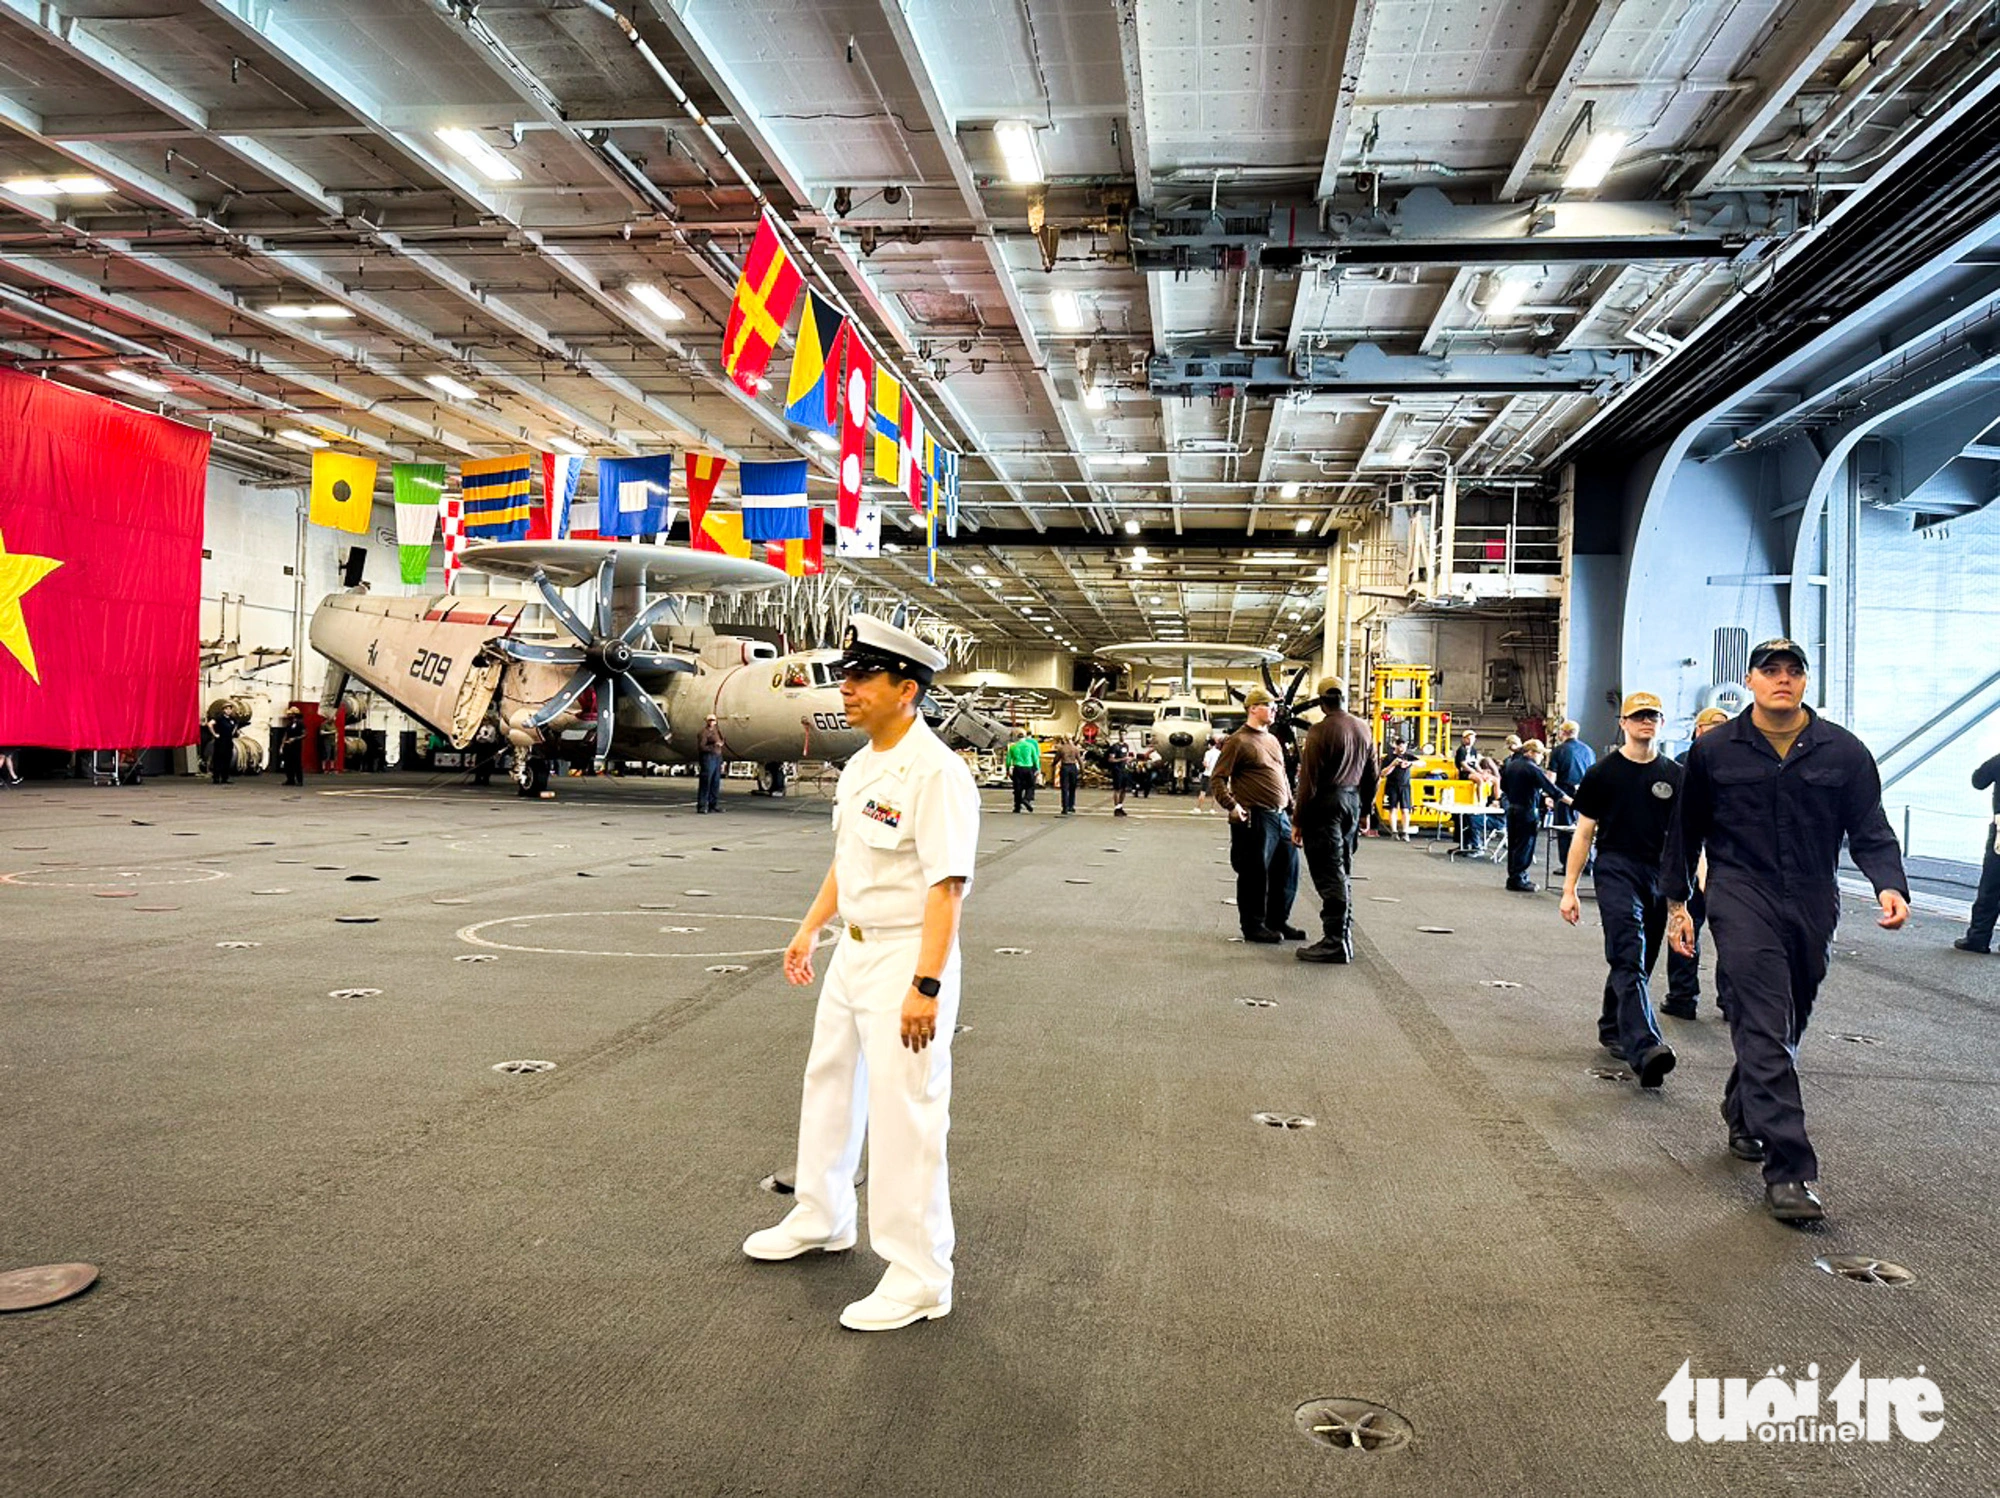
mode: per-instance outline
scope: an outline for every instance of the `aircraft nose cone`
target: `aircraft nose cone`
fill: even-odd
[[[1192,734],[1182,732],[1169,735],[1169,742],[1173,747],[1182,748],[1190,746],[1192,742]]]

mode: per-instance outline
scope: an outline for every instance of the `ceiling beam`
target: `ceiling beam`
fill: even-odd
[[[1335,192],[1359,88],[1368,32],[1372,24],[1378,0],[1342,0],[1345,17],[1336,19],[1330,29],[1343,38],[1328,143],[1324,154],[1315,199],[1322,201],[1331,198]]]
[[[571,255],[546,245],[542,235],[525,225],[519,203],[504,192],[489,189],[424,142],[386,122],[384,105],[355,77],[263,0],[198,0],[203,11],[228,23],[237,33],[314,83],[418,175],[439,181],[485,215],[505,223],[536,258],[552,267],[619,327],[633,331],[733,402],[782,446],[821,460],[777,413],[745,393],[624,301],[613,297],[596,274]],[[647,393],[588,356],[558,347],[554,350],[611,389],[623,384],[627,398],[693,443],[721,453],[731,449],[714,434],[659,397]],[[435,277],[439,285],[487,316],[503,316],[512,311],[492,297],[465,293],[465,277]],[[391,248],[417,264],[398,240]]]
[[[1133,162],[1136,202],[1150,208],[1154,199],[1148,127],[1145,110],[1145,85],[1143,73],[1143,50],[1139,33],[1139,0],[1114,0],[1121,66],[1124,75],[1126,131]]]
[[[442,446],[465,455],[476,455],[479,447],[433,422],[429,422],[335,382],[306,372],[282,358],[274,358],[211,332],[139,298],[107,289],[61,265],[26,257],[15,257],[7,262],[7,269],[30,277],[73,298],[169,335],[196,350],[243,367],[244,371],[281,382],[404,431],[423,442]],[[198,367],[169,353],[158,356],[174,376],[198,379],[205,377]],[[275,409],[297,410],[290,403],[268,396],[263,401]],[[316,414],[302,418],[330,426],[329,418]]]
[[[1551,36],[1551,50],[1560,50],[1563,62],[1540,111],[1496,196],[1503,202],[1518,199],[1530,175],[1537,169],[1544,151],[1565,127],[1576,101],[1578,87],[1619,8],[1620,0],[1567,0]]]
[[[1067,445],[1073,453],[1084,450],[1048,366],[1047,355],[1035,331],[1005,252],[998,240],[978,186],[957,137],[956,121],[947,109],[900,0],[879,0],[881,16],[896,46],[898,58],[907,73],[969,215],[994,276]],[[1115,509],[1114,502],[1097,492],[1086,464],[1078,463],[1082,483],[1109,509]],[[977,440],[977,428],[968,428],[968,435]]]

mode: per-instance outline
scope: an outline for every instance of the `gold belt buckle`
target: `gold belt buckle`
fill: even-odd
[[[847,928],[850,938],[857,942],[861,942],[865,940],[861,928],[857,925],[850,923]]]

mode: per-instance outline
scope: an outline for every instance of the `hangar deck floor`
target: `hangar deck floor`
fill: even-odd
[[[13,1494],[984,1494],[1029,1495],[1985,1493],[2000,1467],[2000,1277],[1993,1273],[1998,964],[1953,953],[1941,918],[1891,937],[1852,902],[1805,1066],[1832,1220],[1802,1233],[1764,1216],[1757,1170],[1726,1155],[1715,1109],[1729,1048],[1712,1010],[1672,1031],[1682,1064],[1658,1095],[1594,1076],[1599,942],[1559,923],[1553,898],[1504,894],[1498,872],[1399,844],[1364,843],[1359,965],[1331,970],[1225,941],[1234,928],[1221,821],[1158,797],[1114,822],[1095,793],[1079,818],[1013,816],[989,794],[980,875],[969,905],[953,1151],[960,1285],[951,1318],[882,1337],[843,1333],[833,1318],[878,1272],[867,1251],[773,1267],[741,1259],[738,1241],[784,1209],[757,1182],[789,1159],[812,994],[783,985],[775,955],[825,865],[824,802],[728,797],[726,816],[696,821],[687,782],[566,784],[556,805],[390,776],[355,784],[31,788],[0,803],[0,1109],[8,1162],[0,1268],[78,1259],[105,1271],[86,1297],[0,1319],[0,1493]],[[1758,1378],[1773,1366],[1935,1378],[1946,1402],[1938,1439],[1835,1446],[1673,1444],[1656,1397],[1686,1359],[1694,1374]],[[1294,1428],[1294,1407],[1321,1395],[1379,1400],[1415,1425],[1406,1449],[1328,1450]],[[1918,1275],[1900,1290],[1831,1278],[1815,1255],[1880,1254]],[[1259,1127],[1262,1109],[1315,1115],[1313,1130]],[[513,1057],[556,1061],[544,1075],[496,1074]]]

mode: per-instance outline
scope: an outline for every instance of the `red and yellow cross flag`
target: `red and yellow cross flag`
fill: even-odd
[[[780,245],[770,215],[764,214],[739,278],[724,332],[723,367],[740,389],[753,396],[758,394],[760,379],[779,340],[802,285],[802,275]]]
[[[378,464],[375,459],[322,449],[313,452],[309,516],[312,523],[355,533],[366,533],[369,529]]]

